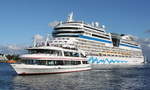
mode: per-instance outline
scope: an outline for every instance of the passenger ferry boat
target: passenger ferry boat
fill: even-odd
[[[88,70],[92,69],[91,68],[86,59],[86,56],[79,51],[74,49],[68,49],[59,47],[47,46],[37,46],[39,47],[34,47],[26,49],[28,50],[28,54],[21,55],[20,57],[22,60],[21,64],[11,64],[12,66],[19,75],[37,74],[46,74],[57,73],[74,72]]]
[[[110,65],[123,64],[128,65],[126,64],[132,65],[130,64],[138,65],[143,63],[144,61],[142,50],[139,43],[135,41],[133,36],[130,35],[113,33],[106,32],[105,27],[104,25],[99,25],[99,23],[97,22],[93,22],[90,24],[88,24],[82,21],[74,21],[73,18],[73,13],[69,14],[67,21],[63,22],[61,21],[58,23],[53,27],[54,29],[52,33],[53,39],[52,38],[49,42],[49,44],[56,46],[63,47],[61,46],[71,47],[75,47],[81,50],[85,51],[85,53],[87,57],[88,62],[93,65],[100,65],[105,64]]]

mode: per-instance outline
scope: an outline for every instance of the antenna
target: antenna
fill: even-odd
[[[72,22],[73,20],[73,12],[71,12],[68,16],[67,20],[68,22]]]
[[[37,42],[35,41],[37,41],[35,37],[33,39],[33,47],[36,47]]]
[[[98,27],[99,27],[99,23],[97,22],[95,22],[95,26]]]
[[[105,25],[101,25],[103,26],[101,27],[105,29]]]
[[[92,22],[91,25],[94,26],[94,22]]]

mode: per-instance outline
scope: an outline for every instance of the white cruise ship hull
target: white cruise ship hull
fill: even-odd
[[[90,70],[91,69],[90,65],[82,65],[84,64],[78,65],[70,65],[66,66],[68,65],[64,66],[50,66],[38,65],[34,65],[20,64],[11,64],[11,65],[14,69],[18,75],[24,75],[39,74],[52,74],[61,73],[74,72],[83,71]]]
[[[114,69],[118,69],[123,68],[121,69],[126,68],[137,68],[138,66],[138,68],[143,66],[145,64],[141,63],[139,64],[91,64],[91,68],[95,70],[98,70],[96,69],[101,70],[107,70],[111,69],[109,70]]]

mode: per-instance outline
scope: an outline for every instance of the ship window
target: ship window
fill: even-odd
[[[109,38],[107,37],[101,36],[94,34],[92,34],[92,36],[100,38],[108,39],[109,41]]]
[[[85,27],[93,30],[93,29],[100,32],[104,32],[104,31],[93,28],[92,27],[84,26]]]
[[[54,64],[59,65],[64,65],[63,61],[56,61],[56,63]]]
[[[42,65],[46,65],[50,66],[57,65],[77,65],[81,64],[81,61],[69,61],[55,60],[22,60],[22,63],[29,64],[34,65],[32,64]],[[83,64],[87,64],[87,62],[83,61]]]
[[[80,37],[77,35],[52,35],[55,37]]]
[[[86,57],[86,56],[81,53],[81,57]]]
[[[64,64],[67,65],[71,65],[71,61],[64,61]]]
[[[71,61],[71,65],[76,65],[75,61]]]
[[[77,27],[58,27],[60,28],[55,28],[55,30],[68,29],[81,29]]]
[[[79,57],[79,53],[73,53],[73,57]]]
[[[103,54],[103,56],[106,56],[106,54]]]
[[[62,55],[61,51],[55,50],[51,50],[39,49],[32,49],[27,51],[31,54],[49,54],[57,56],[62,56]]]
[[[73,61],[74,64],[71,65],[77,65],[81,64],[81,61]]]
[[[64,61],[64,65],[77,65],[82,63],[79,61]]]
[[[46,60],[38,60],[37,59],[36,64],[41,65],[45,65],[46,64]]]
[[[88,62],[86,61],[82,61],[83,64],[88,64]]]
[[[22,63],[29,64],[30,64],[30,60],[22,60]]]
[[[64,52],[64,56],[71,56],[72,53],[70,52]]]
[[[120,39],[116,38],[114,38],[112,37],[113,46],[119,47],[120,41]]]
[[[47,63],[47,65],[54,65],[55,62],[53,61],[48,60]]]
[[[79,53],[74,52],[70,52],[64,51],[64,56],[77,57],[79,57]]]
[[[58,31],[60,32],[57,31],[55,32],[53,32],[53,34],[57,34],[64,33],[84,33],[84,31]]]
[[[122,41],[122,43],[128,44],[136,46],[139,46],[137,44],[133,44],[128,42]]]

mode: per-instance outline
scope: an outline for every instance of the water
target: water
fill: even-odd
[[[21,76],[17,76],[15,72],[13,70],[9,65],[10,64],[0,64],[0,90],[150,90],[150,65],[146,65],[137,67],[119,68],[107,69],[97,69],[89,71],[80,72],[68,73],[59,74],[39,75]]]

